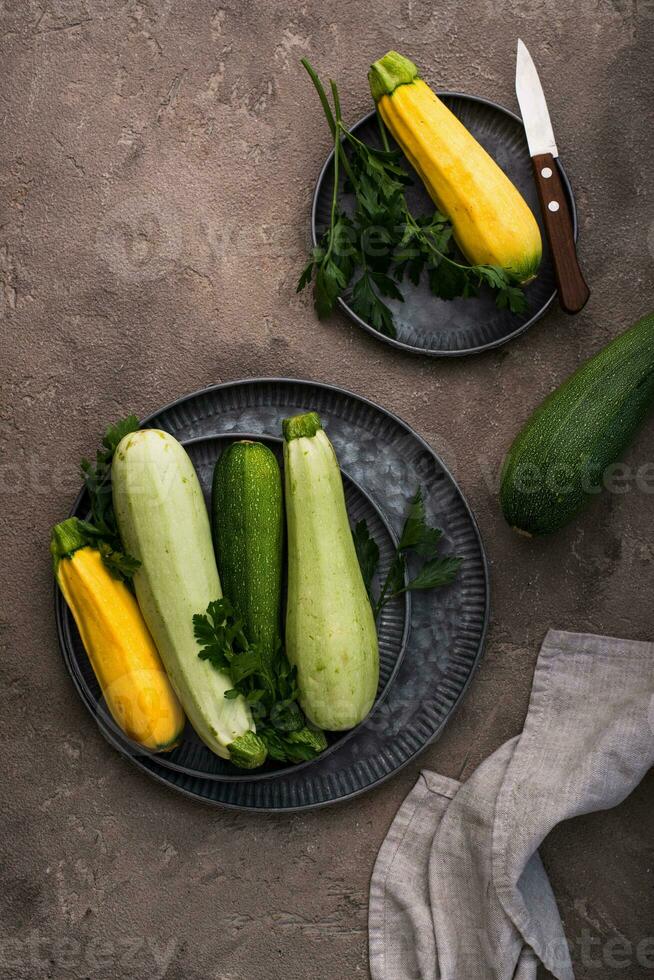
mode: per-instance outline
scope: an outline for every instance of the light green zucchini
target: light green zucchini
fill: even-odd
[[[233,686],[228,677],[197,656],[199,651],[193,629],[193,614],[204,613],[209,603],[222,595],[212,543],[208,516],[197,475],[185,450],[169,433],[147,428],[125,436],[116,449],[112,465],[113,502],[120,533],[126,550],[142,563],[133,579],[138,602],[173,686],[196,733],[214,753],[248,769],[261,765],[265,758],[265,746],[255,735],[251,713],[243,698],[225,699],[224,693]]]
[[[289,659],[297,667],[301,706],[311,722],[323,729],[340,731],[352,728],[365,718],[374,703],[379,679],[378,643],[374,619],[355,550],[346,508],[340,468],[333,448],[323,429],[318,415],[313,412],[285,420],[283,424],[288,550],[288,587],[286,629],[286,648]]]

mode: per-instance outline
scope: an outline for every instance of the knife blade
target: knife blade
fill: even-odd
[[[572,220],[556,160],[558,152],[547,104],[540,80],[531,55],[522,40],[518,38],[516,66],[516,93],[526,133],[545,229],[551,249],[561,308],[568,313],[578,313],[588,300],[590,292],[580,268],[576,251]]]
[[[531,157],[545,153],[551,153],[553,157],[559,157],[548,108],[541,83],[529,51],[521,39],[518,38],[516,70],[516,93],[521,110]]]

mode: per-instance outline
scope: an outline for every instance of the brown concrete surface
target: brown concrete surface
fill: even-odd
[[[348,3],[147,0],[5,0],[0,5],[0,326],[2,341],[2,652],[3,824],[1,976],[11,978],[167,978],[178,980],[339,980],[367,975],[366,934],[367,884],[386,828],[422,766],[463,777],[523,724],[536,650],[548,626],[652,639],[653,495],[635,488],[635,470],[653,459],[651,424],[628,453],[627,493],[609,495],[558,537],[534,544],[516,539],[502,522],[495,497],[498,464],[510,440],[536,403],[575,366],[652,306],[651,73],[653,0],[545,0]],[[130,410],[145,414],[178,395],[213,382],[264,374],[312,378],[349,387],[399,413],[444,455],[478,516],[493,571],[492,624],[484,661],[461,710],[440,742],[383,788],[347,805],[295,817],[250,816],[202,808],[150,782],[112,751],[96,731],[61,664],[55,635],[47,541],[50,524],[65,516],[78,487],[77,460],[94,450],[104,425]],[[594,295],[575,320],[555,311],[518,341],[490,355],[454,362],[432,362],[395,353],[339,317],[318,324],[307,296],[295,296],[295,283],[307,249],[310,197],[329,142],[311,86],[297,64],[304,55],[340,81],[347,115],[352,121],[369,107],[365,76],[368,63],[393,46],[414,56],[435,84],[487,96],[515,109],[512,75],[518,34],[534,52],[549,97],[562,156],[576,192],[581,219],[581,257]],[[651,774],[622,807],[562,825],[542,847],[582,980],[647,977],[654,973],[653,830],[654,782]]]

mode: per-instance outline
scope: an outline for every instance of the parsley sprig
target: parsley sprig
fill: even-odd
[[[315,309],[321,319],[331,313],[339,297],[346,294],[349,305],[364,320],[386,336],[396,337],[393,313],[383,299],[405,300],[399,285],[405,277],[416,285],[426,273],[432,294],[442,299],[476,296],[482,284],[495,291],[497,307],[522,314],[528,308],[524,292],[504,269],[491,265],[466,265],[453,258],[452,225],[438,210],[429,215],[413,216],[404,192],[412,180],[404,166],[402,151],[391,149],[381,116],[377,116],[383,147],[379,148],[365,143],[347,129],[343,122],[337,83],[330,82],[333,110],[320,79],[307,59],[301,60],[316,89],[334,142],[333,185],[329,226],[312,252],[298,283],[298,293],[313,281]],[[341,174],[345,175],[344,190],[353,193],[356,201],[352,217],[340,206]]]
[[[91,515],[90,522],[80,521],[79,525],[92,545],[100,552],[103,562],[115,578],[128,582],[141,564],[138,560],[124,552],[113,508],[111,478],[111,464],[116,449],[123,437],[139,428],[138,418],[133,414],[106,428],[101,447],[97,452],[95,465],[87,459],[80,461],[84,483],[90,499]]]
[[[373,589],[373,580],[379,564],[380,555],[378,545],[371,536],[365,520],[358,521],[353,532],[355,547],[364,580],[376,619],[384,606],[408,591],[433,589],[450,584],[456,576],[463,560],[459,557],[437,554],[442,531],[427,524],[422,492],[419,488],[412,499],[397,548],[386,577],[376,596]],[[408,560],[410,555],[423,561],[407,582]]]
[[[272,651],[264,644],[249,641],[244,632],[242,621],[227,598],[212,601],[204,614],[196,614],[193,618],[194,635],[200,647],[199,658],[210,662],[214,668],[227,674],[233,687],[225,692],[225,699],[235,699],[241,694],[250,707],[258,735],[265,743],[269,756],[277,761],[296,763],[313,758],[328,746],[324,733],[308,724],[298,704],[297,670],[290,663],[279,641]]]

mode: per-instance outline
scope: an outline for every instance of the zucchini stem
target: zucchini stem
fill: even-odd
[[[53,527],[51,535],[50,550],[56,567],[61,559],[71,557],[74,552],[90,544],[89,535],[85,533],[83,525],[76,516],[59,523]]]
[[[317,413],[312,411],[304,414],[300,414],[283,420],[282,427],[285,442],[289,442],[294,439],[303,437],[310,438],[314,436],[322,427],[321,419]]]
[[[259,736],[252,731],[248,731],[230,743],[228,747],[230,758],[233,764],[241,768],[248,769],[254,769],[260,767],[265,762],[267,755],[267,750],[265,744]]]

